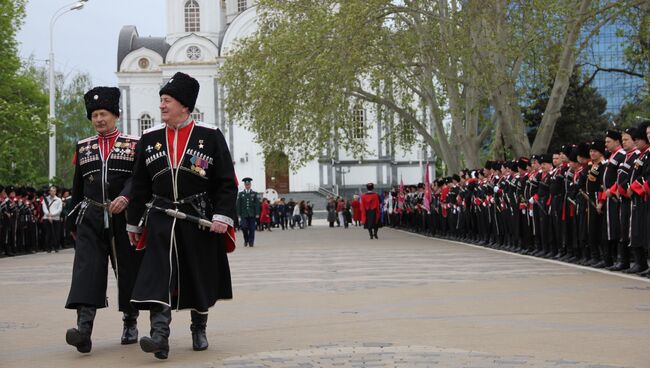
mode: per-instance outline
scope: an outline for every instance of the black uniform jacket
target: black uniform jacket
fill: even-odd
[[[76,242],[72,281],[66,307],[73,309],[80,305],[91,305],[99,308],[107,306],[106,290],[107,284],[107,271],[109,256],[117,278],[119,311],[131,311],[130,297],[141,257],[130,244],[127,236],[125,212],[109,216],[107,208],[102,206],[120,196],[131,197],[131,180],[138,137],[121,134],[116,138],[113,148],[107,158],[103,160],[98,143],[98,136],[93,136],[78,142],[76,147],[75,174],[73,184],[72,209],[67,221],[76,224]]]
[[[173,218],[158,210],[147,210],[146,204],[179,211],[213,221],[218,220],[232,226],[236,213],[237,185],[231,156],[221,131],[211,126],[200,123],[191,122],[178,129],[167,128],[164,124],[146,131],[141,138],[136,154],[136,164],[133,181],[133,197],[129,207],[129,229],[134,230],[144,225],[146,229],[147,244],[144,257],[133,292],[132,301],[140,309],[150,309],[153,304],[162,304],[178,309],[193,309],[204,314],[218,299],[231,299],[232,295],[229,265],[222,235],[211,232],[187,221]],[[175,152],[183,152],[177,169],[172,167],[170,148]]]

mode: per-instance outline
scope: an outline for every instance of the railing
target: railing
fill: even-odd
[[[336,197],[339,195],[338,192],[338,187],[335,187],[336,192],[332,191],[329,190],[323,187],[319,187],[318,190],[319,193],[327,197],[328,196]]]

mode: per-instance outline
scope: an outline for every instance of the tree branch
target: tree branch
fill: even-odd
[[[620,73],[644,79],[649,76],[644,74],[629,70],[617,68],[603,68],[595,64],[590,63],[586,63],[582,65],[589,65],[595,68],[595,70],[587,80],[583,84],[579,86],[579,89],[582,89],[590,84],[595,78],[598,73],[602,71],[605,72],[609,72]]]

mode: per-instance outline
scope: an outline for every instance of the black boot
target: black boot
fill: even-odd
[[[613,266],[606,268],[610,271],[620,271],[625,270],[630,268],[629,259],[629,249],[627,245],[629,241],[625,242],[621,241],[618,245],[617,250],[618,257],[617,258],[617,262]]]
[[[70,345],[75,346],[80,353],[90,353],[92,346],[91,337],[96,311],[96,307],[84,306],[77,307],[77,328],[68,329],[66,333],[66,342]]]
[[[123,312],[123,332],[121,338],[121,345],[135,344],[138,340],[137,320],[139,313],[137,310],[133,312]]]
[[[647,259],[646,254],[646,250],[640,247],[631,248],[634,259],[634,266],[622,272],[629,274],[633,274],[640,273],[648,269]]]
[[[208,314],[201,314],[195,311],[191,311],[191,320],[192,322],[190,328],[192,333],[193,349],[195,351],[202,351],[208,349],[208,343],[206,333],[206,329]]]
[[[140,340],[141,349],[145,352],[154,353],[155,357],[159,359],[167,359],[169,351],[168,339],[170,335],[171,311],[169,307],[165,306],[161,306],[150,311],[151,337],[142,337]]]

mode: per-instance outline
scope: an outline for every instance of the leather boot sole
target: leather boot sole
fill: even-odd
[[[193,350],[196,351],[202,351],[207,350],[208,346],[209,345],[204,345],[206,346],[193,346]]]
[[[81,353],[90,353],[92,346],[92,342],[88,337],[81,333],[75,328],[71,328],[66,331],[66,343],[72,346],[76,347],[77,351]]]
[[[140,346],[143,351],[149,353],[154,353],[155,357],[159,359],[167,359],[168,355],[168,351],[162,348],[154,341],[148,337],[144,337],[140,339]]]

